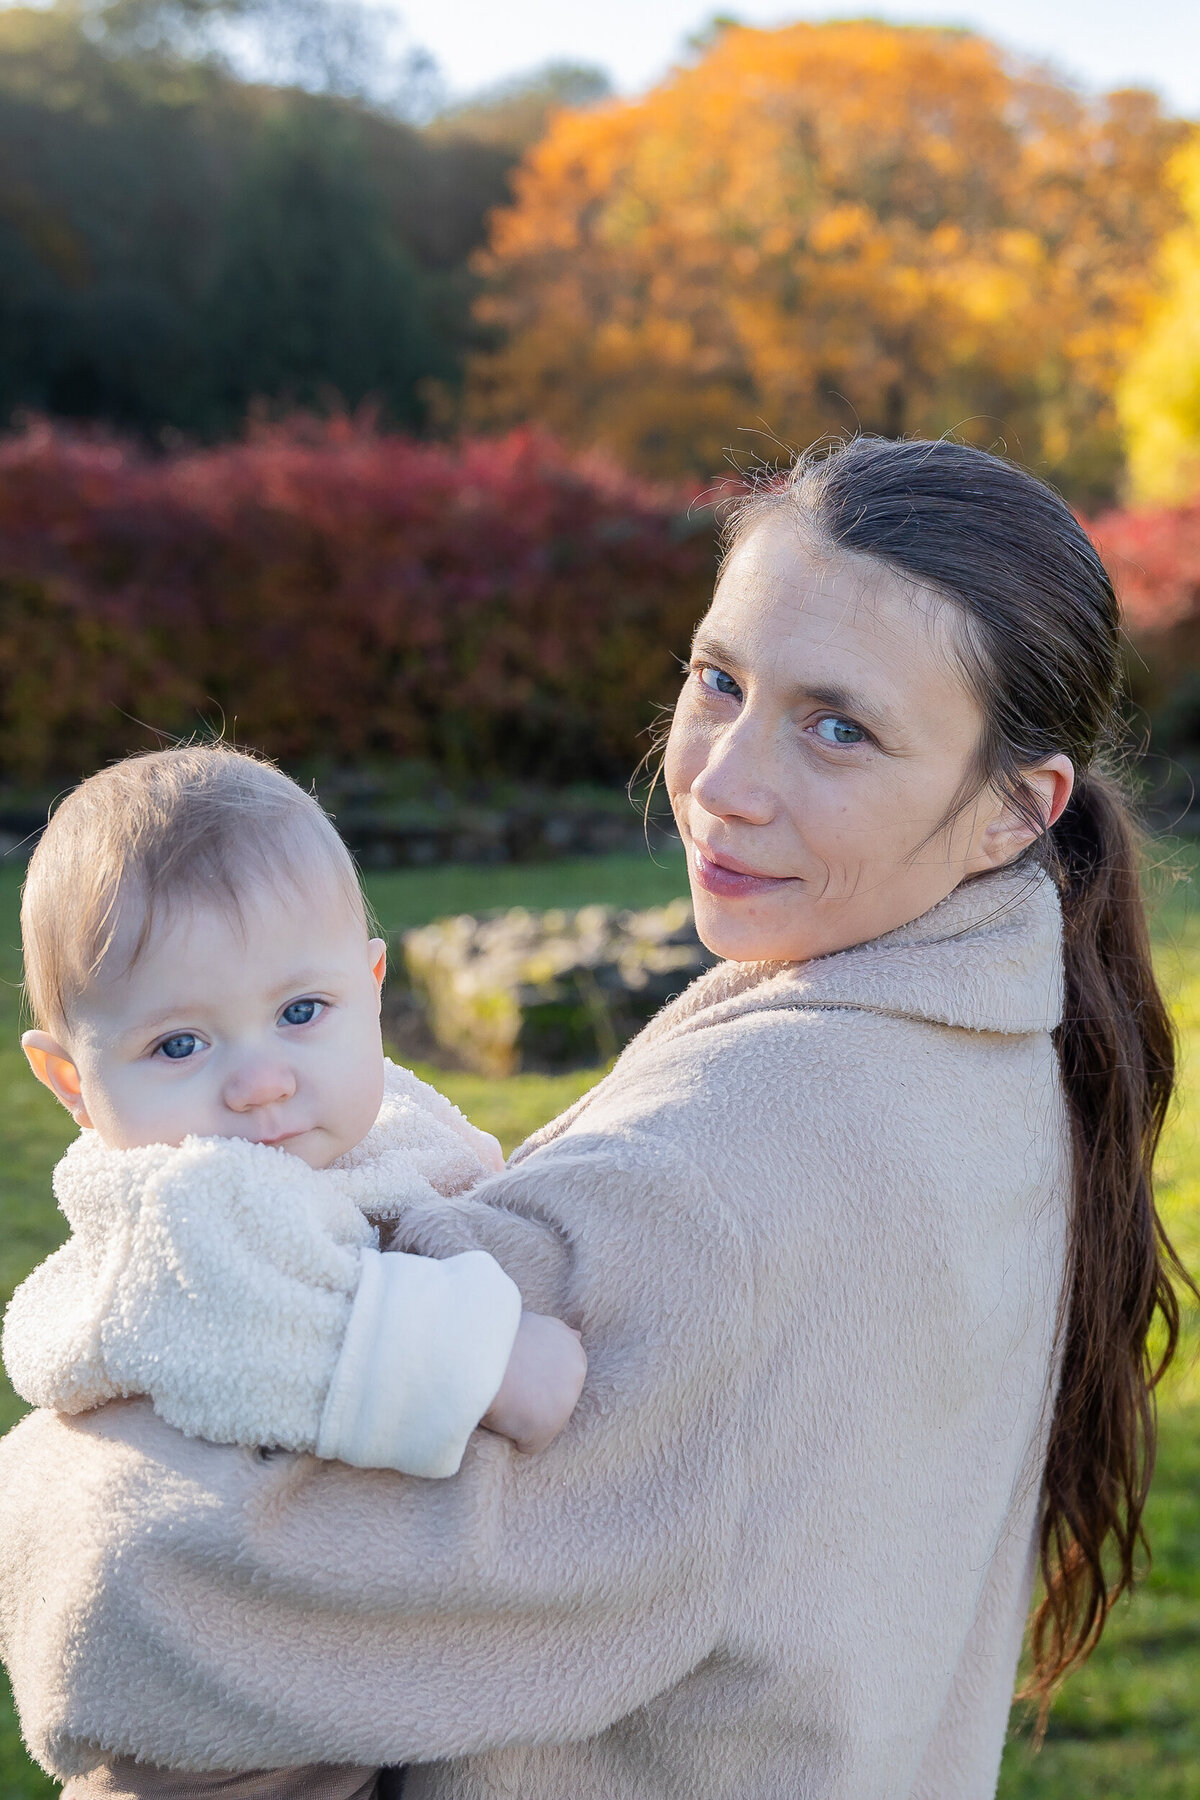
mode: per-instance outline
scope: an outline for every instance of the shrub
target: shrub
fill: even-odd
[[[1149,716],[1154,747],[1172,753],[1200,746],[1200,496],[1185,506],[1111,511],[1089,522],[1089,529],[1104,557],[1121,596],[1130,640],[1129,683],[1133,701]]]
[[[71,777],[166,733],[188,733],[207,721],[288,762],[392,756],[426,759],[463,774],[605,779],[627,774],[646,746],[642,733],[678,686],[677,664],[712,585],[712,516],[687,510],[685,493],[638,483],[598,459],[565,454],[550,438],[527,431],[445,447],[377,433],[367,423],[345,419],[256,428],[243,442],[155,457],[127,443],[34,424],[0,444],[0,771],[22,780]]]
[[[1200,613],[1200,495],[1185,506],[1109,511],[1089,523],[1089,531],[1104,557],[1120,592],[1129,630],[1134,636],[1151,637],[1159,635]]]

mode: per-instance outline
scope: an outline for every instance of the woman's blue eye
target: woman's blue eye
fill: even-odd
[[[305,1025],[313,1021],[322,1003],[312,999],[296,1000],[284,1008],[281,1017],[282,1022],[289,1025]]]
[[[173,1035],[161,1043],[158,1048],[162,1055],[172,1060],[182,1060],[192,1056],[200,1046],[200,1039],[193,1033],[181,1033]]]
[[[865,741],[866,734],[862,729],[849,720],[835,716],[827,716],[817,721],[815,727],[816,734],[824,742],[840,746],[851,745]]]
[[[741,699],[741,689],[731,676],[724,671],[710,666],[702,666],[697,670],[701,684],[711,692]]]

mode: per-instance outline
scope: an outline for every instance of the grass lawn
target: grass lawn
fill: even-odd
[[[1172,1380],[1163,1398],[1162,1453],[1150,1511],[1155,1567],[1135,1600],[1116,1615],[1094,1660],[1063,1692],[1043,1751],[1034,1757],[1016,1717],[1000,1786],[1001,1800],[1200,1800],[1200,1379],[1194,1366]],[[17,1044],[19,962],[17,924],[18,871],[0,867],[0,1303],[31,1266],[59,1242],[62,1235],[47,1176],[75,1129],[26,1072]],[[636,907],[666,901],[687,888],[680,859],[660,853],[658,860],[618,857],[528,867],[438,869],[373,876],[368,886],[381,923],[390,932],[447,913],[502,905],[569,906],[598,901]],[[1186,1056],[1184,1088],[1162,1163],[1162,1204],[1185,1260],[1200,1267],[1200,905],[1191,904],[1191,882],[1169,886],[1158,910],[1156,938],[1164,977],[1176,1002]],[[471,1075],[422,1070],[509,1149],[587,1088],[596,1072],[494,1081]],[[0,1689],[0,1800],[43,1800],[58,1789],[25,1758],[5,1689]],[[0,1430],[23,1410],[0,1377]],[[1189,1348],[1198,1348],[1195,1319],[1189,1320]]]

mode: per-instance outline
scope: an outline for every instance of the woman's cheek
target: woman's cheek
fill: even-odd
[[[666,746],[663,768],[667,791],[672,802],[688,793],[707,761],[707,738],[699,723],[692,715],[685,697],[681,697],[676,708]]]

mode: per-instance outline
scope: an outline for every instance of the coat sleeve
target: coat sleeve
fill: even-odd
[[[60,1770],[85,1743],[191,1768],[259,1767],[315,1761],[386,1762],[439,1758],[512,1742],[550,1743],[588,1737],[670,1687],[707,1656],[720,1636],[743,1489],[739,1392],[753,1342],[754,1283],[738,1228],[690,1154],[679,1153],[676,1113],[695,1101],[645,1091],[617,1117],[552,1141],[464,1202],[453,1247],[508,1250],[517,1282],[582,1328],[590,1379],[572,1421],[546,1453],[527,1458],[498,1436],[476,1433],[454,1482],[434,1484],[307,1459],[253,1457],[181,1440],[139,1405],[76,1422],[71,1460],[90,1471],[91,1498],[76,1500],[94,1545],[87,1606],[28,1612],[5,1631],[19,1689],[57,1683],[56,1737],[25,1721],[36,1750]],[[12,1555],[42,1529],[20,1513],[15,1480],[1,1522]],[[102,1504],[108,1520],[96,1543],[94,1513]],[[80,1527],[60,1518],[56,1537]]]

